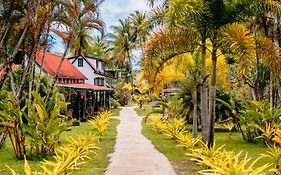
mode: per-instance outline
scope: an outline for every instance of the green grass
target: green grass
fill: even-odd
[[[130,106],[135,106],[137,103],[133,100],[129,101],[129,103],[125,106],[132,107]]]
[[[120,115],[120,111],[123,109],[120,108],[114,108],[110,110],[111,112],[111,116],[119,116]]]
[[[190,161],[188,157],[184,153],[188,152],[181,147],[178,147],[176,141],[168,138],[168,137],[157,133],[153,131],[150,125],[143,122],[143,128],[142,133],[149,139],[150,139],[157,149],[161,152],[169,159],[173,166],[175,170],[179,175],[196,174],[200,167],[197,166],[194,162]],[[225,150],[232,151],[238,153],[243,150],[242,155],[248,154],[246,155],[253,160],[257,158],[262,154],[269,150],[264,144],[260,142],[254,143],[248,143],[243,140],[240,132],[236,132],[232,133],[230,139],[227,132],[215,132],[216,146],[218,147],[225,144]],[[268,160],[263,158],[256,163],[256,167],[269,163]]]
[[[152,109],[151,105],[147,104],[144,104],[142,108],[137,107],[134,109],[137,113],[139,116],[148,116],[146,115],[152,111]]]
[[[108,164],[108,160],[107,155],[113,152],[113,147],[115,143],[116,133],[117,135],[116,128],[117,124],[118,126],[119,120],[115,119],[111,119],[110,124],[107,130],[103,136],[101,140],[96,146],[102,149],[95,150],[97,155],[93,154],[89,156],[93,158],[88,160],[86,165],[82,165],[81,169],[72,174],[90,175],[93,174],[98,175],[102,175],[106,169]],[[0,175],[12,174],[9,171],[6,166],[7,165],[13,169],[18,173],[23,174],[24,166],[24,161],[19,161],[14,157],[13,150],[8,138],[7,139],[5,145],[0,151]],[[81,125],[72,127],[72,129],[63,133],[61,139],[62,144],[66,143],[66,139],[70,136],[76,137],[74,136],[87,132],[94,132],[90,124],[91,123],[81,123]],[[32,170],[40,170],[40,160],[34,160],[29,162],[30,167],[31,165]]]
[[[80,170],[72,172],[74,173],[72,174],[87,175],[103,175],[109,162],[109,158],[106,156],[114,151],[113,150],[117,133],[116,128],[119,122],[119,120],[115,119],[111,119],[110,125],[109,127],[103,136],[101,140],[97,145],[100,149],[99,149],[95,151],[96,155],[94,154],[91,155],[93,158],[87,161],[87,164],[83,165]]]
[[[161,134],[158,134],[152,130],[152,127],[147,123],[146,125],[143,120],[142,125],[143,126],[142,133],[150,140],[151,140],[154,145],[159,151],[165,155],[172,164],[174,168],[178,175],[185,175],[194,174],[197,172],[196,169],[197,167],[195,163],[189,160],[189,159],[186,155],[185,157],[186,150],[181,147],[177,146],[177,144],[175,140],[170,139],[166,136]]]

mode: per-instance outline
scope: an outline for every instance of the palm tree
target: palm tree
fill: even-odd
[[[136,42],[143,52],[143,50],[144,42],[146,41],[149,34],[149,32],[151,29],[151,27],[148,21],[148,17],[146,13],[146,12],[135,11],[134,13],[130,14],[129,19],[132,25],[133,34],[137,36]]]
[[[92,45],[89,52],[89,56],[96,57],[96,58],[100,58],[106,61],[108,54],[110,50],[109,43],[106,37],[106,34],[104,37],[100,36],[95,36],[92,41]]]
[[[275,1],[276,0],[259,0],[254,2],[250,9],[249,10],[248,15],[252,17],[254,21],[250,21],[253,31],[255,34],[262,33],[265,37],[265,38],[274,43],[275,41],[279,41],[279,48],[280,46],[279,37],[280,33],[280,26],[279,28],[280,21],[279,17],[281,13],[281,5],[280,3]],[[268,58],[263,58],[267,63],[271,69],[270,76],[270,83],[269,90],[270,98],[269,96],[270,102],[270,108],[273,109],[273,107],[277,105],[275,104],[273,96],[274,96],[273,91],[274,87],[277,82],[276,79],[277,79],[280,72],[279,66],[276,65],[280,65],[279,58],[278,54],[274,54],[276,58],[272,58],[272,56],[266,57]]]
[[[114,32],[108,36],[111,38],[112,48],[110,54],[110,58],[113,59],[117,60],[117,65],[122,66],[128,63],[131,77],[130,80],[132,87],[133,85],[133,79],[132,74],[133,70],[132,61],[132,50],[136,48],[137,47],[136,40],[137,42],[137,37],[133,30],[132,25],[128,18],[124,20],[119,20],[119,24],[118,26],[114,26],[112,27],[113,31]]]
[[[209,130],[210,122],[208,119],[208,108],[207,79],[209,75],[207,75],[206,62],[206,52],[207,48],[206,45],[206,41],[208,37],[208,33],[210,33],[208,26],[207,19],[209,15],[208,10],[205,5],[204,1],[199,0],[199,1],[195,3],[193,1],[179,0],[181,1],[168,0],[163,3],[164,9],[157,8],[154,12],[160,12],[160,14],[155,13],[154,16],[163,18],[162,22],[157,19],[157,23],[165,23],[164,26],[177,30],[182,30],[186,29],[195,31],[194,35],[195,34],[199,40],[195,40],[195,47],[199,46],[201,50],[201,112],[202,130],[203,140],[206,144],[209,139]],[[182,36],[186,43],[187,43],[193,40],[188,38],[187,36]],[[151,0],[152,3],[156,2],[155,0]]]
[[[52,27],[51,31],[55,33],[62,38],[66,45],[66,48],[63,55],[54,77],[53,80],[52,85],[47,96],[45,100],[47,101],[52,90],[57,80],[59,71],[60,71],[62,64],[66,57],[67,53],[71,50],[76,54],[81,54],[83,49],[89,47],[87,44],[89,44],[89,31],[94,29],[98,31],[103,34],[104,28],[104,23],[99,18],[98,12],[98,8],[102,1],[103,0],[89,1],[80,1],[73,0],[69,1],[59,1],[58,10],[57,8],[56,14],[59,14],[56,22],[52,22],[59,28]],[[62,31],[61,28],[66,29],[66,31]]]
[[[201,52],[202,56],[201,65],[201,115],[203,131],[203,141],[208,143],[209,147],[211,147],[214,139],[215,104],[216,92],[216,63],[218,54],[217,53],[218,49],[224,44],[225,39],[230,39],[226,43],[231,43],[230,47],[234,50],[239,51],[238,55],[242,58],[247,58],[244,63],[252,57],[253,43],[252,44],[253,39],[247,35],[250,33],[244,28],[246,27],[237,24],[233,24],[249,4],[247,1],[243,2],[235,3],[231,1],[226,1],[220,0],[212,1],[204,0],[195,2],[191,1],[175,1],[171,0],[166,2],[165,10],[165,15],[161,15],[166,18],[166,26],[174,28],[191,28],[196,31],[201,41],[196,44],[201,47]],[[209,110],[207,104],[208,99],[207,92],[207,85],[206,80],[208,76],[206,73],[206,39],[209,38],[212,44],[211,50],[209,50],[212,54],[212,67],[211,72]],[[238,27],[236,31],[234,27]],[[249,49],[245,51],[246,47]]]

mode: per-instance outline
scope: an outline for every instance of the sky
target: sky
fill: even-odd
[[[144,10],[148,10],[149,8],[146,3],[145,0],[105,0],[103,4],[102,4],[100,8],[101,10],[101,18],[106,24],[107,32],[110,31],[110,26],[114,25],[118,25],[119,21],[119,19],[124,19],[130,15],[128,14],[130,14],[137,10],[144,11]]]
[[[137,10],[144,11],[149,9],[145,0],[105,0],[101,6],[100,7],[101,14],[100,15],[101,19],[105,22],[106,26],[106,32],[110,32],[111,30],[110,26],[114,25],[118,25],[119,21],[119,19],[124,19],[130,15],[128,14],[130,14]],[[52,52],[54,52],[58,54],[62,54],[64,51],[65,46],[64,45],[61,39],[60,39],[56,37],[55,43],[56,43],[52,50]]]

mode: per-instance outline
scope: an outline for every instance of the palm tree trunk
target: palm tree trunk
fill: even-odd
[[[206,77],[207,77],[206,58],[206,38],[202,39],[202,56],[201,65],[202,63],[201,72],[201,76],[203,83],[202,81],[201,90],[201,112],[202,130],[202,138],[204,143],[206,143],[208,142],[209,134],[209,130],[208,125],[209,127],[208,112],[208,101],[207,86]]]
[[[49,90],[46,96],[45,103],[49,100],[51,92],[52,92],[57,81],[59,73],[63,63],[66,58],[66,56],[70,46],[71,40],[67,43],[67,45],[63,55],[58,67],[54,76],[53,81]]]
[[[6,125],[3,129],[2,133],[0,137],[0,149],[4,144],[5,140],[8,134],[8,131],[9,127],[7,126]]]
[[[193,121],[192,134],[192,138],[196,138],[197,136],[198,130],[198,126],[197,111],[197,92],[195,87],[194,90],[193,88],[191,92],[192,94],[193,110]]]
[[[128,59],[130,68],[130,73],[131,73],[130,77],[130,81],[132,88],[132,95],[134,93],[134,89],[133,78],[133,69],[132,62],[129,50],[127,50]]]
[[[216,53],[217,51],[216,46],[213,45],[212,56],[211,76],[211,80],[209,92],[209,118],[210,122],[209,133],[208,147],[210,148],[213,146],[214,138],[214,129],[216,113],[215,111],[216,103],[216,70],[217,58]]]
[[[37,51],[40,38],[43,27],[42,25],[41,29],[37,35],[35,39],[35,42],[30,56],[26,67],[23,71],[21,78],[21,80],[17,93],[16,97],[17,97],[18,100],[21,97],[23,88],[24,88],[25,81],[27,77],[27,74],[30,69],[32,69],[32,65],[33,66],[36,55],[36,53]]]
[[[270,85],[269,89],[270,99],[270,110],[273,110],[274,106],[274,102],[273,87],[273,74],[271,70],[270,71]]]
[[[10,76],[11,89],[16,100],[17,99],[18,99],[16,94],[16,90],[15,86],[14,77],[12,73],[12,69],[11,66],[15,57],[18,52],[21,45],[26,35],[27,29],[28,29],[28,25],[27,25],[24,30],[19,40],[11,57],[10,57],[6,60],[7,64],[7,74],[5,74]],[[3,131],[0,138],[0,147],[2,147],[5,141],[9,127],[5,126],[7,127],[4,127]],[[0,83],[4,83],[4,79],[3,82]],[[3,84],[0,85],[3,86]]]
[[[28,98],[29,102],[32,102],[32,94],[33,88],[34,74],[34,61],[31,61],[30,69],[29,78],[29,89]],[[28,114],[30,114],[30,109],[28,109]]]
[[[16,89],[14,79],[12,72],[12,70],[11,66],[14,59],[18,52],[23,41],[25,37],[27,32],[28,26],[26,26],[15,48],[15,50],[12,55],[12,56],[8,58],[7,62],[7,64],[8,62],[7,67],[9,71],[10,81],[11,85],[11,89],[16,100],[17,98],[18,100],[16,93]]]
[[[48,23],[48,26],[46,36],[43,47],[44,47],[43,54],[42,63],[40,65],[40,71],[38,77],[39,80],[37,85],[36,86],[35,91],[38,92],[39,90],[40,85],[41,83],[43,68],[45,57],[47,49],[48,39],[49,34],[50,30],[50,23]]]

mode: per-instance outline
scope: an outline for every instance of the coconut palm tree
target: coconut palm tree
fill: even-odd
[[[96,57],[96,58],[100,58],[106,61],[108,54],[108,53],[110,50],[109,43],[107,38],[106,36],[108,35],[103,36],[105,37],[99,36],[95,36],[92,41],[92,45],[89,52],[89,56]]]
[[[112,26],[113,32],[114,33],[109,34],[111,41],[112,48],[109,54],[111,59],[113,59],[117,60],[117,64],[122,67],[127,63],[128,63],[130,72],[130,80],[132,87],[133,85],[133,79],[132,74],[133,70],[132,61],[132,50],[136,49],[137,45],[136,40],[137,42],[137,36],[134,32],[132,25],[128,18],[124,20],[119,20],[119,25],[117,26]]]
[[[64,53],[61,60],[54,77],[52,85],[48,94],[45,100],[47,101],[52,90],[57,80],[59,71],[60,71],[63,62],[66,58],[66,56],[69,50],[77,54],[81,54],[83,48],[88,48],[89,40],[89,30],[96,30],[103,34],[104,30],[104,25],[103,21],[99,19],[98,10],[99,5],[102,3],[102,0],[90,1],[80,1],[72,0],[70,1],[59,1],[57,8],[56,14],[58,14],[58,20],[53,22],[54,24],[51,30],[53,32],[63,39],[66,45]]]
[[[144,43],[146,40],[149,34],[149,32],[151,29],[151,27],[148,21],[148,17],[146,13],[146,12],[135,11],[134,13],[130,14],[129,19],[132,25],[133,34],[137,36],[136,42],[143,52],[143,49]]]

